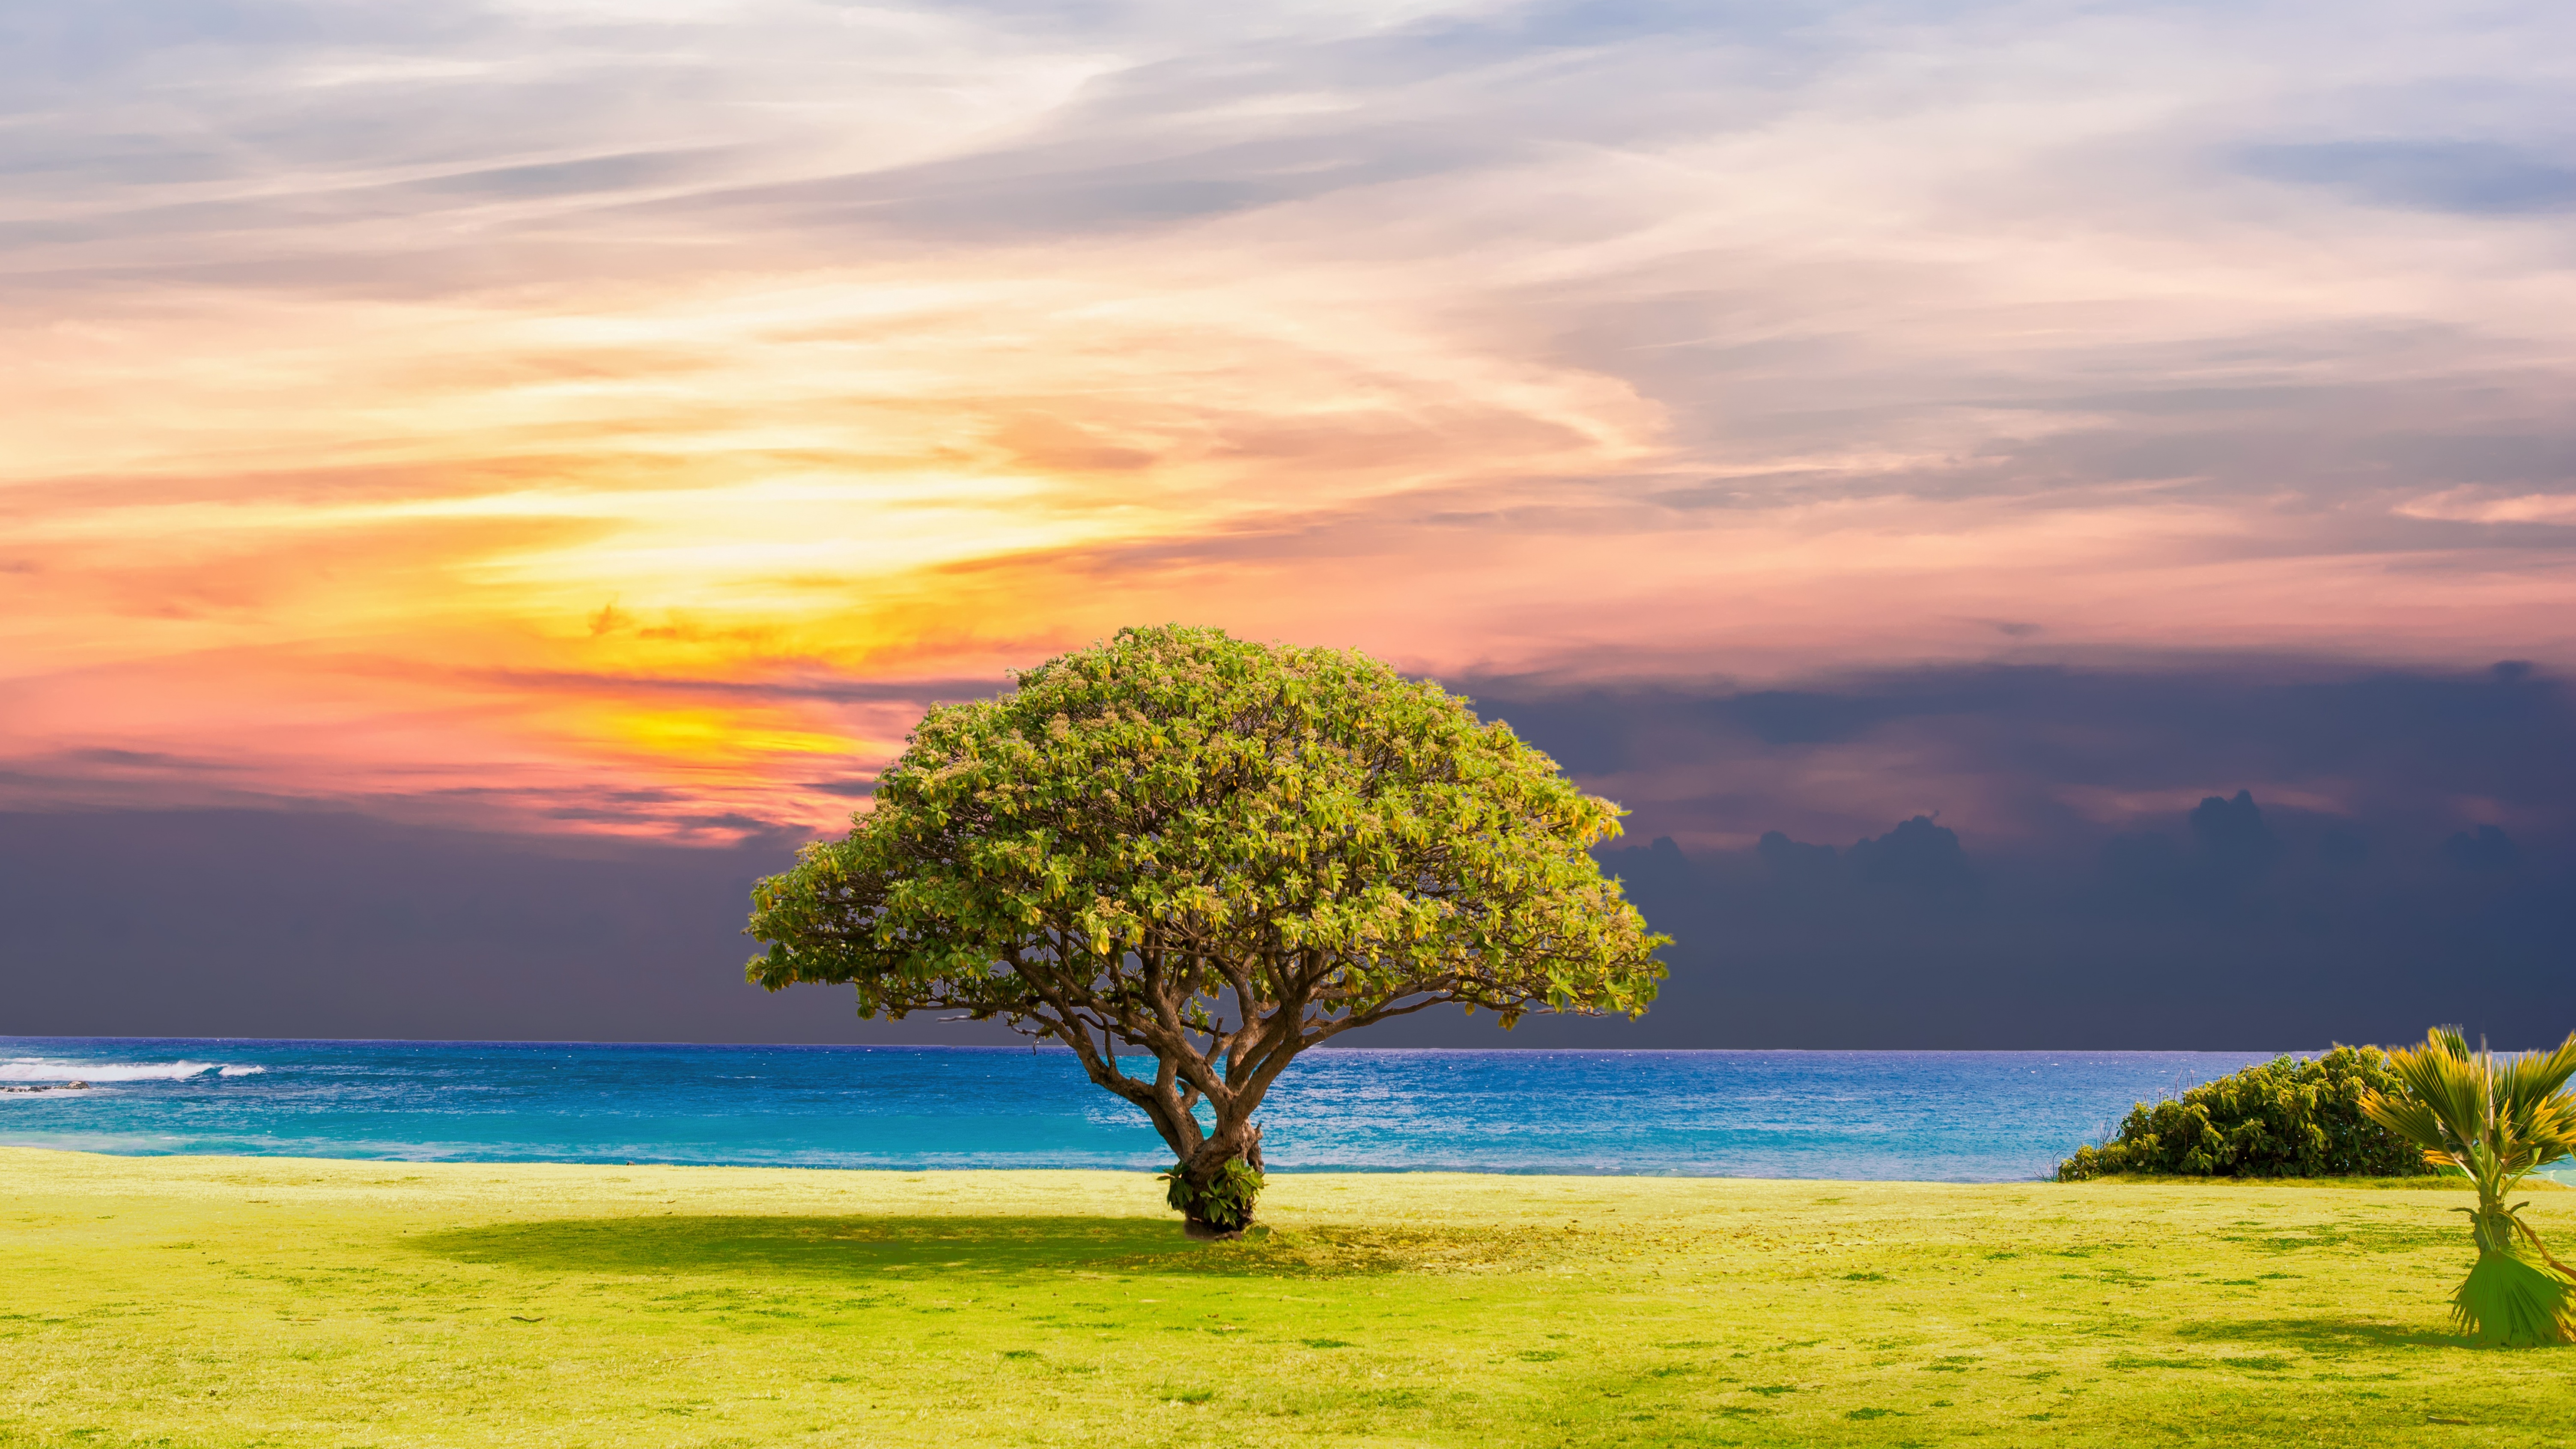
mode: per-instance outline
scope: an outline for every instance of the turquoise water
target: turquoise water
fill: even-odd
[[[848,1167],[1164,1167],[1169,1157],[1137,1111],[1088,1084],[1068,1051],[1028,1049],[0,1038],[0,1086],[90,1081],[90,1091],[0,1092],[0,1143],[134,1154],[208,1153],[439,1160],[713,1163]],[[2097,1140],[2131,1105],[2225,1073],[2271,1053],[1709,1051],[1705,1052],[1319,1050],[1298,1060],[1261,1114],[1272,1170],[1446,1170],[1984,1181],[2040,1177],[2080,1142]]]

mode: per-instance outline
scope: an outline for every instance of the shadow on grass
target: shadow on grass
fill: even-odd
[[[1356,1227],[1272,1232],[1264,1229],[1233,1243],[1197,1243],[1184,1237],[1178,1220],[1054,1216],[673,1216],[496,1223],[405,1238],[411,1249],[454,1261],[560,1271],[626,1274],[720,1274],[882,1280],[886,1274],[917,1270],[1003,1274],[1072,1270],[1149,1274],[1321,1277],[1536,1266],[1545,1244],[1540,1235],[1509,1232],[1462,1233]]]
[[[2282,1318],[2278,1319],[2234,1320],[2186,1325],[2176,1330],[2176,1335],[2200,1343],[2239,1343],[2294,1348],[2327,1357],[2365,1349],[2403,1347],[2461,1347],[2470,1345],[2471,1339],[2435,1330],[2414,1330],[2325,1318]]]

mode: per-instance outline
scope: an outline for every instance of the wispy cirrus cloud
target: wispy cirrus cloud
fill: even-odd
[[[1131,621],[1200,618],[1259,634],[1364,645],[1426,672],[1781,681],[1855,669],[2224,649],[2423,664],[2515,657],[2569,663],[2576,448],[2564,94],[2576,34],[2559,14],[2333,7],[1294,5],[1241,14],[1170,5],[853,7],[805,2],[383,6],[102,2],[21,7],[0,37],[0,409],[0,753],[59,799],[124,797],[93,749],[211,759],[282,798],[473,801],[503,816],[686,834],[734,817],[823,824],[929,697]]]

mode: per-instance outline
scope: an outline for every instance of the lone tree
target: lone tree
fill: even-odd
[[[1447,1003],[1495,1012],[1506,1029],[1527,1012],[1642,1014],[1665,974],[1646,924],[1587,851],[1618,832],[1619,807],[1576,790],[1551,760],[1434,683],[1411,681],[1359,652],[1279,647],[1234,640],[1215,628],[1139,628],[1016,675],[1017,691],[998,699],[931,709],[845,839],[808,845],[791,870],[757,883],[748,933],[770,945],[746,975],[774,992],[796,982],[853,983],[862,1016],[952,1008],[1070,1046],[1093,1082],[1142,1108],[1175,1155],[1168,1198],[1197,1237],[1240,1233],[1262,1184],[1257,1108],[1296,1054],[1355,1028]],[[1143,1054],[1155,1061],[1150,1078],[1127,1070]]]

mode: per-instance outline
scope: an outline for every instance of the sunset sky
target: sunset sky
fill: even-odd
[[[718,841],[842,820],[920,710],[1125,624],[1182,620],[1302,643],[1353,644],[1476,692],[1787,689],[1988,663],[2144,671],[2270,660],[2292,677],[2576,663],[2576,10],[2531,4],[847,5],[769,0],[370,5],[249,0],[89,0],[0,16],[0,803],[12,809],[329,806],[418,823]],[[1895,778],[1883,749],[1811,768],[1841,822],[2002,819],[1971,778]],[[2343,779],[2246,768],[2221,779],[2046,784],[2058,807],[2112,824],[2235,788],[2331,812]],[[1689,761],[1623,777],[1632,805],[1720,787]],[[1686,842],[1744,845],[1779,819],[1715,812],[1668,827]],[[2543,810],[2490,791],[2461,823]]]

